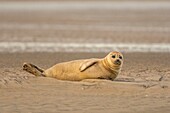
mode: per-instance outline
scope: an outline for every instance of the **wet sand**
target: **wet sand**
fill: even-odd
[[[43,68],[47,68],[57,63],[77,59],[81,59],[95,57],[104,57],[107,53],[93,53],[95,54],[87,53],[0,53],[1,58],[0,59],[1,64],[0,65],[0,106],[1,112],[11,112],[15,113],[22,112],[34,112],[38,113],[53,112],[63,113],[68,112],[78,113],[82,112],[101,113],[106,112],[110,113],[114,112],[121,113],[158,113],[162,112],[167,113],[169,112],[170,100],[170,71],[169,67],[170,63],[168,61],[170,60],[169,53],[124,53],[125,60],[124,65],[122,71],[118,77],[115,81],[101,80],[96,81],[92,80],[77,82],[61,81],[53,78],[41,77],[36,77],[26,72],[22,71],[22,64],[24,61],[31,62]]]

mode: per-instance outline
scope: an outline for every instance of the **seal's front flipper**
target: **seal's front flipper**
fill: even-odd
[[[28,63],[24,63],[23,66],[23,70],[24,70],[36,76],[43,76],[43,74],[41,74],[45,71],[44,70],[32,64]]]
[[[79,69],[81,72],[85,71],[86,69],[92,66],[98,62],[100,60],[96,59],[91,59],[87,61],[82,64]]]

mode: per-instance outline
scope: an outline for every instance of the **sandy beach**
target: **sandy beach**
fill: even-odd
[[[170,77],[169,60],[170,60],[169,53],[160,54],[150,53],[132,53],[124,54],[125,60],[123,68],[121,73],[115,81],[101,80],[93,82],[87,81],[76,82],[62,81],[52,78],[40,77],[36,77],[30,74],[23,71],[21,67],[23,61],[31,62],[40,66],[44,68],[47,68],[58,62],[62,62],[76,59],[80,59],[94,57],[103,57],[107,53],[93,53],[95,54],[87,53],[23,53],[25,54],[17,53],[1,53],[0,78],[0,91],[1,89],[0,98],[1,102],[0,103],[1,112],[5,113],[10,112],[18,113],[19,112],[44,112],[59,112],[57,113],[66,112],[93,112],[91,113],[100,112],[106,112],[129,113],[140,113],[144,112],[149,113],[158,113],[163,112],[168,113],[170,104]]]
[[[170,39],[170,24],[169,22],[170,18],[169,14],[170,10],[168,1],[156,1],[153,6],[153,1],[141,2],[140,6],[136,8],[137,1],[123,2],[115,1],[99,2],[85,2],[82,5],[80,1],[69,2],[53,1],[48,3],[47,1],[34,3],[32,0],[30,3],[20,2],[16,2],[14,3],[1,0],[0,5],[0,29],[0,113],[64,113],[68,112],[75,113],[104,113],[102,112],[111,113],[169,113],[170,109],[170,52],[169,48],[164,48],[164,44],[169,47]],[[100,48],[92,50],[93,44],[98,46],[97,44],[109,45],[117,43],[126,44],[135,44],[136,48],[138,46],[157,44],[161,46],[159,52],[148,47],[146,52],[144,47],[141,49],[136,49],[134,53],[133,51],[135,47],[130,49],[127,51],[123,47],[119,50],[124,54],[124,64],[121,73],[114,81],[104,80],[86,80],[78,82],[63,81],[52,78],[42,77],[36,77],[22,70],[22,66],[23,62],[30,62],[46,69],[57,63],[79,59],[94,58],[103,58],[112,48],[104,49]],[[41,50],[42,44],[43,42],[45,48],[45,44],[54,43],[61,43],[65,44],[74,43],[79,44],[75,51],[73,47],[70,52],[66,50],[71,48],[62,44],[63,48],[52,50],[49,49]],[[84,48],[81,48],[81,52],[78,52],[79,46],[86,43],[91,44],[86,53]],[[17,45],[18,43],[23,46],[11,46],[12,44]],[[34,48],[37,43],[37,44],[38,49]],[[122,3],[126,6],[127,7],[122,7]],[[37,7],[34,7],[38,4],[42,4]],[[29,42],[33,45],[28,46]],[[118,50],[113,47],[113,50]],[[53,46],[57,48],[59,46]]]

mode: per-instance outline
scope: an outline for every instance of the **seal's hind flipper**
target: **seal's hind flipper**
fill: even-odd
[[[40,69],[42,68],[36,66],[32,64],[28,64],[32,67],[35,68],[42,73],[44,72],[44,69]]]
[[[43,76],[43,74],[41,74],[45,71],[44,70],[32,64],[28,63],[24,63],[23,66],[23,70],[24,70],[36,76]]]

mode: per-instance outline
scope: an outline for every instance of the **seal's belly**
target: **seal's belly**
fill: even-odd
[[[107,73],[105,72],[103,72],[103,70],[100,65],[101,64],[95,64],[84,71],[82,72],[79,71],[80,67],[84,61],[82,60],[76,60],[78,61],[74,61],[62,63],[57,64],[50,68],[45,71],[45,75],[49,77],[53,77],[61,80],[70,80],[77,81],[85,79],[93,79],[98,78],[102,76],[106,76]]]

